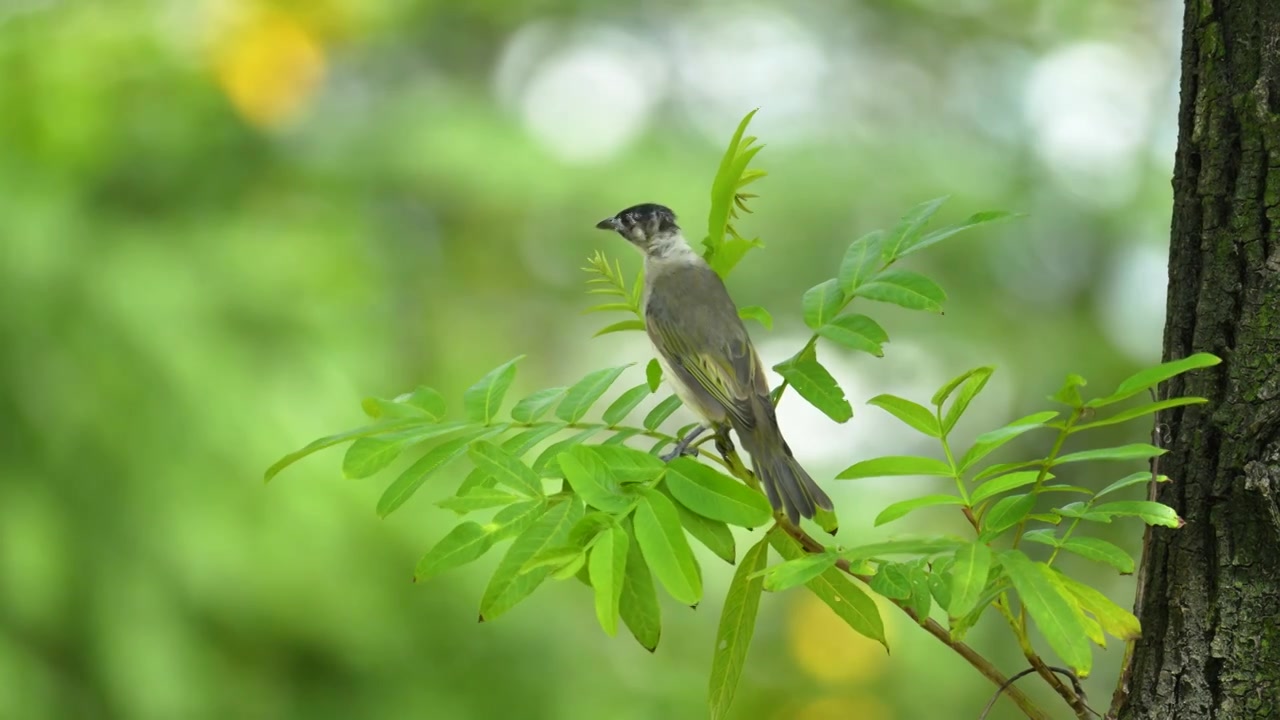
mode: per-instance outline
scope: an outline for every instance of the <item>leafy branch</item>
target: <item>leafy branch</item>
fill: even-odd
[[[1072,374],[1050,400],[1066,409],[1040,411],[981,434],[967,448],[956,446],[951,433],[993,375],[994,367],[977,367],[952,378],[925,403],[884,393],[867,402],[937,443],[936,455],[863,458],[836,475],[838,480],[925,475],[943,481],[937,491],[891,504],[874,519],[877,527],[919,512],[958,511],[969,526],[968,536],[901,537],[849,547],[825,544],[771,508],[754,476],[731,447],[663,463],[658,454],[685,432],[664,429],[681,402],[673,395],[657,401],[662,370],[651,360],[642,381],[620,392],[592,419],[630,365],[595,370],[570,385],[536,390],[504,410],[522,355],[491,370],[462,393],[460,412],[450,413],[442,393],[423,387],[392,399],[368,398],[362,405],[370,424],[317,440],[270,466],[266,480],[303,456],[344,443],[343,474],[363,479],[387,470],[410,451],[418,455],[393,477],[376,505],[382,517],[404,506],[425,484],[464,459],[473,466],[452,495],[436,505],[457,515],[458,523],[421,557],[413,576],[422,583],[482,557],[499,544],[509,542],[480,600],[480,619],[496,620],[549,581],[574,579],[590,588],[597,621],[610,636],[623,624],[645,649],[656,650],[662,626],[657,587],[684,605],[698,605],[706,590],[690,538],[737,568],[727,591],[711,665],[709,703],[712,718],[724,717],[741,678],[763,594],[805,586],[856,632],[888,646],[874,593],[886,598],[997,686],[1031,719],[1051,717],[963,640],[967,632],[990,607],[1003,617],[1029,664],[1081,718],[1089,712],[1076,680],[1091,671],[1091,643],[1104,646],[1107,635],[1129,642],[1141,631],[1134,615],[1054,565],[1064,552],[1131,574],[1137,563],[1120,548],[1085,532],[1094,525],[1130,517],[1151,526],[1180,527],[1174,510],[1154,501],[1111,500],[1112,493],[1163,478],[1152,470],[1130,472],[1100,489],[1061,481],[1073,473],[1091,481],[1095,463],[1150,463],[1166,450],[1148,443],[1077,449],[1074,441],[1091,431],[1205,400],[1181,396],[1122,408],[1121,403],[1183,373],[1215,365],[1219,359],[1202,353],[1138,372],[1105,396],[1084,400],[1084,379]],[[855,297],[938,313],[947,296],[936,282],[895,265],[906,256],[967,230],[1007,217],[1008,213],[978,213],[960,224],[925,232],[943,198],[915,206],[892,230],[872,232],[852,242],[836,275],[805,292],[800,309],[813,334],[797,354],[776,366],[787,386],[839,423],[850,419],[852,406],[816,356],[819,341],[882,357],[889,335],[869,316],[844,312]],[[711,266],[726,274],[760,242],[740,236],[732,223],[751,195],[740,191],[765,173],[748,167],[760,148],[745,132],[749,114],[735,133],[714,181],[706,251]],[[596,334],[643,328],[642,277],[627,285],[620,264],[599,253],[589,260],[589,292],[617,299],[590,309],[628,314]],[[1032,432],[1054,436],[1046,456],[990,463],[990,456]],[[1069,669],[1071,684],[1064,683],[1032,645],[1032,625]],[[733,528],[768,528],[739,556]],[[744,316],[772,323],[764,309],[743,309]],[[818,517],[819,527],[834,529],[834,518]],[[1062,494],[1082,499],[1055,504]],[[769,565],[770,549],[782,562]]]

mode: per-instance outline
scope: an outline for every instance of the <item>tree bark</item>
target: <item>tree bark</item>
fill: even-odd
[[[1126,682],[1116,694],[1115,716],[1125,720],[1254,720],[1280,717],[1280,0],[1187,0],[1184,23],[1179,138],[1173,179],[1174,199],[1164,356],[1173,360],[1202,350],[1223,357],[1223,364],[1170,381],[1166,395],[1199,395],[1210,402],[1162,413],[1163,442],[1170,450],[1158,468],[1173,479],[1156,490],[1155,498],[1175,508],[1187,523],[1181,530],[1152,530],[1141,575],[1137,612],[1143,628]]]

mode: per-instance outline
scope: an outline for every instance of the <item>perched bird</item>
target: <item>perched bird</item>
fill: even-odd
[[[684,453],[696,437],[709,428],[715,432],[719,443],[727,444],[729,427],[733,429],[752,458],[754,469],[774,509],[784,509],[791,522],[815,516],[816,508],[832,510],[832,502],[794,458],[779,429],[764,368],[721,278],[686,241],[670,208],[655,204],[641,204],[624,210],[596,224],[599,229],[616,231],[645,255],[645,283],[642,302],[647,330],[665,375],[681,400],[704,423],[682,438],[667,460]]]

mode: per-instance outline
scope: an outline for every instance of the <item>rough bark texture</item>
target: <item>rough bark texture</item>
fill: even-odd
[[[1154,530],[1143,571],[1145,587],[1138,610],[1144,631],[1135,651],[1127,698],[1118,707],[1122,720],[1255,720],[1280,717],[1280,26],[1280,0],[1187,0],[1183,41],[1179,147],[1176,154],[1165,357],[1173,360],[1201,350],[1218,354],[1224,364],[1171,382],[1165,394],[1206,396],[1210,403],[1164,413],[1166,455],[1159,469],[1174,480],[1159,488],[1157,499],[1175,507],[1187,522],[1183,530]]]

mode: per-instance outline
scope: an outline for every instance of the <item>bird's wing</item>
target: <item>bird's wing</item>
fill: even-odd
[[[646,326],[652,341],[674,372],[680,373],[683,383],[702,392],[724,408],[736,427],[750,429],[756,424],[754,401],[764,383],[758,357],[733,303],[718,276],[707,267],[692,267],[654,280],[655,286],[646,309]]]

